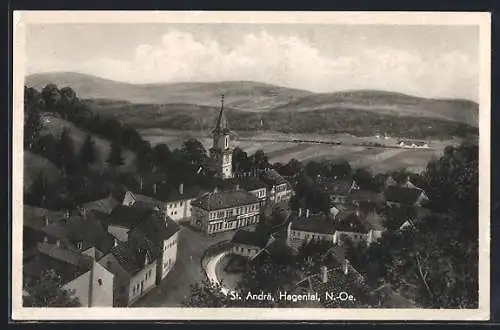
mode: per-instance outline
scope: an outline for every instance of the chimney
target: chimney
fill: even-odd
[[[80,210],[81,215],[83,219],[87,219],[87,211],[85,207],[81,207]]]
[[[114,243],[113,245],[115,248],[118,244],[118,241],[115,237],[114,239]]]
[[[56,241],[56,246],[59,247],[60,247],[60,241],[58,238]]]
[[[302,215],[302,208],[299,208],[298,211],[298,217],[301,217]]]
[[[216,187],[213,189],[213,193],[217,193],[218,191],[218,187]]]
[[[308,209],[306,209],[306,218],[309,218],[310,210]]]
[[[145,259],[144,264],[146,267],[149,263],[149,258],[147,252],[147,250],[145,254]]]
[[[143,178],[141,174],[139,177],[139,191],[142,192],[143,190]]]
[[[326,266],[322,266],[321,269],[321,275],[322,283],[324,284],[328,282],[328,270]]]
[[[238,184],[237,183],[235,189],[238,190],[240,190],[240,185]]]
[[[48,215],[44,215],[44,220],[45,226],[48,226],[49,224],[49,219]]]
[[[349,272],[349,260],[345,259],[344,266],[344,273],[346,276]]]
[[[153,185],[153,194],[156,195],[157,193],[157,185],[155,182]]]
[[[46,243],[48,243],[48,237],[46,236],[44,236],[43,242]]]
[[[179,186],[179,194],[182,195],[183,195],[184,191],[184,185],[182,182]]]
[[[69,210],[66,210],[64,217],[66,220],[69,220],[70,216],[70,214]]]

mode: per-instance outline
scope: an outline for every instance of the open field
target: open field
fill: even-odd
[[[47,116],[43,119],[44,126],[41,133],[42,135],[51,134],[58,139],[64,128],[70,129],[71,136],[73,140],[75,151],[78,152],[83,144],[88,133],[88,132],[76,126],[72,123],[57,117]],[[92,137],[97,151],[97,158],[96,165],[103,167],[106,165],[106,160],[109,154],[111,143],[106,139],[92,133]],[[123,171],[133,171],[135,167],[134,163],[135,161],[135,154],[129,150],[123,150],[122,154],[126,164],[120,169]]]
[[[459,140],[435,141],[428,141],[432,149],[410,149],[396,148],[399,139],[395,137],[384,138],[368,137],[362,138],[347,134],[285,134],[277,132],[234,132],[233,146],[241,148],[250,155],[260,148],[268,155],[270,161],[285,163],[294,158],[300,161],[305,162],[314,160],[347,161],[354,167],[360,167],[368,169],[375,173],[391,171],[403,168],[416,172],[423,170],[429,161],[440,156],[445,146],[460,144]],[[203,144],[206,149],[210,149],[212,141],[208,132],[164,130],[155,128],[140,131],[143,136],[153,144],[165,143],[172,149],[180,147],[185,139],[190,137],[197,138]],[[293,139],[306,140],[339,141],[343,145],[316,144],[312,143],[293,143]],[[365,143],[376,143],[387,146],[387,148],[359,145]]]

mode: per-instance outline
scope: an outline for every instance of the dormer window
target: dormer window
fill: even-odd
[[[82,249],[83,245],[84,244],[80,241],[81,242],[77,242],[76,246],[78,250]]]

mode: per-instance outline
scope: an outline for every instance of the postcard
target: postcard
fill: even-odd
[[[16,11],[12,23],[13,33],[12,320],[21,320],[386,320],[489,320],[490,214],[490,19],[489,13],[405,12],[306,12]]]

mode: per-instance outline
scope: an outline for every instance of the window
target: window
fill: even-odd
[[[180,206],[184,205],[183,204],[182,200],[180,203]]]
[[[98,285],[101,286],[102,286],[103,282],[102,279],[98,279]]]
[[[134,286],[132,291],[132,295],[135,295],[136,291],[136,287]]]
[[[78,250],[79,249],[82,249],[83,245],[83,243],[81,242],[77,242],[76,246]]]
[[[152,273],[152,272],[151,268],[148,272],[148,277],[151,277]]]

